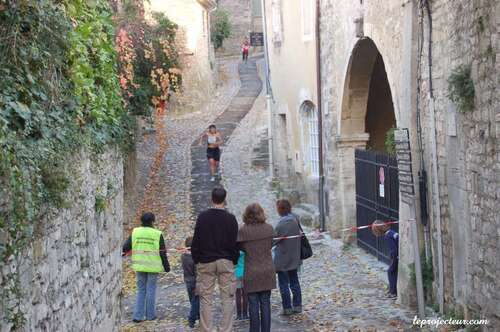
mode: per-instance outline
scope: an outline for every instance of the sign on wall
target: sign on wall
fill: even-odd
[[[262,32],[251,32],[250,35],[250,45],[253,46],[264,46],[264,37]]]
[[[397,161],[398,165],[399,191],[400,190],[402,201],[408,204],[413,204],[415,196],[413,175],[412,170],[412,162],[408,128],[399,128],[394,131],[394,137]]]
[[[379,196],[383,198],[385,197],[385,172],[383,167],[380,167],[379,170]]]

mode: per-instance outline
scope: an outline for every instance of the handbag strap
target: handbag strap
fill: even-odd
[[[293,214],[291,215],[293,215],[295,220],[296,220],[299,227],[299,229],[302,235],[303,233],[304,235],[304,232],[301,225],[300,221],[297,215]]]

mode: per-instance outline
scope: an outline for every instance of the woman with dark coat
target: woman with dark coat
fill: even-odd
[[[301,248],[301,237],[282,240],[277,240],[272,244],[276,246],[274,250],[274,263],[278,278],[279,287],[282,300],[283,311],[283,315],[289,315],[302,312],[302,304],[301,289],[298,276],[298,269],[301,264],[300,252]],[[275,233],[276,237],[295,236],[301,234],[297,217],[292,214],[290,201],[286,200],[278,200],[276,205],[278,213],[281,217],[278,223],[275,227]],[[293,302],[290,294],[290,289],[293,296]]]
[[[271,290],[276,288],[276,279],[271,250],[274,231],[272,226],[266,223],[266,218],[262,208],[259,204],[255,203],[248,206],[243,215],[243,220],[244,224],[240,229],[238,235],[238,242],[240,247],[245,253],[245,268],[243,280],[244,291],[248,294],[248,298],[250,315],[250,332],[267,332],[271,331],[271,306],[270,302]]]

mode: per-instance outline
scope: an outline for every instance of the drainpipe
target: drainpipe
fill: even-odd
[[[439,276],[438,277],[438,297],[440,314],[444,312],[444,269],[443,264],[442,241],[441,210],[440,212],[440,195],[439,188],[437,147],[436,132],[435,113],[432,74],[432,19],[430,5],[428,0],[425,0],[425,6],[428,18],[428,60],[429,82],[429,100],[431,140],[432,161],[432,169],[434,200],[434,206],[437,235],[437,252]]]
[[[319,169],[319,202],[320,224],[320,230],[325,232],[325,195],[324,186],[325,182],[324,169],[323,142],[323,121],[322,102],[321,61],[321,48],[320,25],[320,0],[316,0],[316,50],[316,62],[317,84],[317,107],[318,125]]]
[[[266,4],[265,0],[261,0],[263,23],[264,50],[265,56],[265,69],[266,91],[266,107],[268,111],[269,116],[268,121],[268,129],[269,161],[270,161],[269,170],[271,179],[275,178],[274,177],[274,149],[273,136],[274,114],[272,106],[272,101],[270,81],[270,70],[268,48],[267,24],[266,13]]]

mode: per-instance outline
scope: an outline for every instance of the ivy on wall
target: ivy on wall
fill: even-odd
[[[114,30],[107,2],[103,0],[0,0],[0,138],[0,270],[17,256],[20,250],[28,244],[47,207],[65,207],[64,193],[68,185],[67,177],[60,166],[69,152],[82,147],[99,153],[107,144],[127,145],[131,137],[131,119],[123,105],[117,69],[117,57],[114,44]],[[14,329],[23,326],[24,318],[20,308],[21,291],[17,274],[11,272],[7,278],[2,278],[1,295],[2,316]]]

